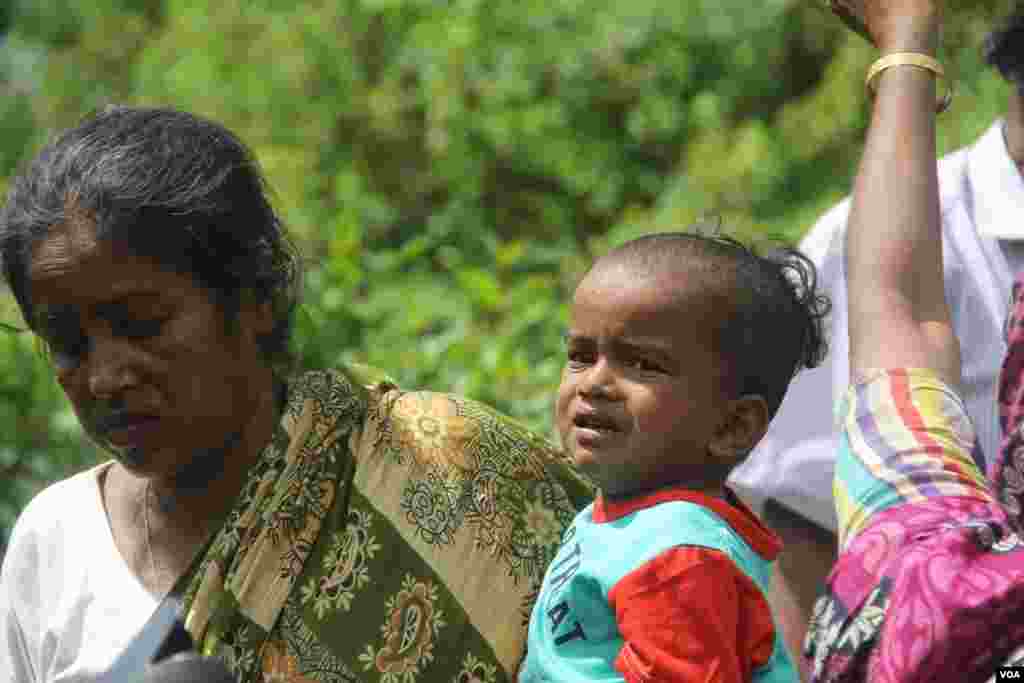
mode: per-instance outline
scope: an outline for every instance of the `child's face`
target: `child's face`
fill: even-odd
[[[686,274],[657,279],[639,279],[612,265],[610,272],[591,272],[577,290],[572,304],[567,356],[554,414],[564,447],[570,451],[578,467],[593,477],[607,495],[624,495],[674,483],[708,485],[700,481],[713,463],[707,446],[727,415],[728,397],[723,363],[713,346],[716,331],[728,311],[728,302],[704,295]]]

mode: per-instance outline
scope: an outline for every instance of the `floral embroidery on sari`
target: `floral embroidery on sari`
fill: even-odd
[[[435,642],[440,638],[442,629],[446,624],[443,611],[438,606],[438,587],[429,581],[421,582],[407,574],[402,581],[402,589],[398,594],[389,598],[385,606],[386,618],[381,627],[383,644],[379,647],[368,644],[364,653],[360,657],[365,669],[380,673],[382,683],[412,683],[433,659]]]
[[[506,562],[512,577],[540,581],[558,543],[558,537],[573,519],[565,513],[572,508],[564,490],[546,473],[543,462],[558,463],[564,456],[538,437],[478,403],[443,394],[423,392],[408,394],[393,390],[382,399],[388,409],[380,418],[376,439],[383,454],[404,465],[411,456],[416,474],[402,492],[401,507],[421,538],[430,545],[449,545],[465,523],[471,527],[478,545]],[[543,532],[538,541],[537,529]]]
[[[511,682],[525,648],[525,625],[544,571],[564,530],[593,491],[567,467],[563,454],[514,422],[474,402],[429,392],[404,393],[386,381],[371,387],[356,386],[346,372],[310,372],[292,378],[279,427],[253,469],[225,523],[197,567],[186,591],[187,626],[204,654],[221,654],[242,682],[374,681],[409,683],[422,680]]]
[[[472,653],[467,653],[462,665],[462,669],[459,673],[455,683],[493,683],[497,680],[496,675],[496,667],[492,665],[477,659]]]
[[[357,592],[370,583],[369,563],[382,548],[372,533],[372,512],[355,509],[349,511],[349,521],[344,531],[332,534],[330,548],[322,560],[323,576],[310,576],[302,591],[302,603],[313,602],[316,614],[321,619],[330,611],[348,611]]]

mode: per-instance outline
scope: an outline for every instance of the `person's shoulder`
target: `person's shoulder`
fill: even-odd
[[[1006,155],[1002,132],[1003,124],[1001,119],[997,119],[976,140],[945,155],[938,162],[938,174],[940,202],[942,208],[944,229],[959,228],[962,221],[950,221],[951,210],[967,201],[970,194],[972,167],[976,168],[980,165],[989,166],[996,160],[992,157],[996,153]]]
[[[519,421],[479,401],[453,394],[422,390],[406,391],[393,387],[379,398],[379,416],[387,423],[384,430],[400,447],[426,462],[436,462],[440,459],[468,477],[477,472],[486,472],[523,481],[549,480],[560,484],[578,510],[593,498],[593,488],[572,466],[566,453],[549,440]]]
[[[366,414],[370,393],[376,388],[367,377],[347,365],[323,370],[304,370],[293,373],[287,378],[287,397],[284,410],[284,420],[286,424],[298,420],[307,414],[320,424],[319,429],[333,429],[347,431],[359,425]]]
[[[839,201],[821,215],[800,241],[800,250],[816,262],[820,262],[830,247],[837,234],[845,231],[853,199],[848,195]],[[940,159],[937,165],[940,190],[940,198],[944,208],[959,198],[967,170],[967,161],[971,147],[967,146],[953,151]]]
[[[54,511],[74,511],[74,505],[87,497],[97,495],[97,477],[106,464],[97,465],[51,484],[47,486],[34,496],[22,511],[15,526],[16,531],[19,527],[41,528],[59,523],[62,515],[55,515]]]
[[[966,172],[964,168],[972,146],[966,146],[957,149],[941,157],[938,162],[938,167],[940,176]]]
[[[686,495],[685,491],[671,491],[632,512],[628,527],[624,533],[628,533],[634,541],[637,556],[653,557],[674,547],[695,547],[707,549],[721,549],[722,541],[730,528],[728,520],[699,500]]]
[[[965,191],[969,168],[968,161],[971,147],[967,146],[956,150],[942,157],[938,163],[938,172],[940,203],[945,214],[952,205],[962,200]]]
[[[98,465],[49,485],[33,497],[20,514],[12,530],[5,558],[5,566],[10,558],[22,555],[31,548],[45,548],[52,544],[54,538],[68,533],[68,525],[85,515],[92,497],[98,495],[97,480],[98,473],[106,465]]]
[[[801,239],[799,245],[799,250],[816,264],[820,266],[837,235],[842,233],[845,229],[849,214],[851,201],[850,197],[845,197],[819,217],[815,223]]]

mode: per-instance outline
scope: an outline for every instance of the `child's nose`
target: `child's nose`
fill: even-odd
[[[599,359],[589,370],[581,380],[579,387],[579,392],[581,396],[589,398],[603,398],[608,399],[613,396],[614,378],[610,364],[604,359]]]

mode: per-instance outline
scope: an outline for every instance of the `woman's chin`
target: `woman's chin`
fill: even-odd
[[[153,457],[153,451],[136,446],[118,446],[106,440],[92,438],[93,443],[102,451],[110,456],[124,468],[136,476],[147,478],[166,478],[171,477],[172,473],[159,470],[153,467],[159,459]]]
[[[109,440],[87,432],[87,435],[94,446],[111,457],[118,462],[130,469],[135,470],[144,465],[149,459],[146,452],[137,447],[121,446],[113,443]]]
[[[116,448],[114,456],[117,460],[130,469],[141,473],[151,461],[148,452],[138,447]]]
[[[135,476],[148,479],[164,479],[173,478],[173,473],[165,471],[158,466],[158,459],[154,458],[152,452],[137,447],[121,448],[114,447],[105,449],[121,466]]]

